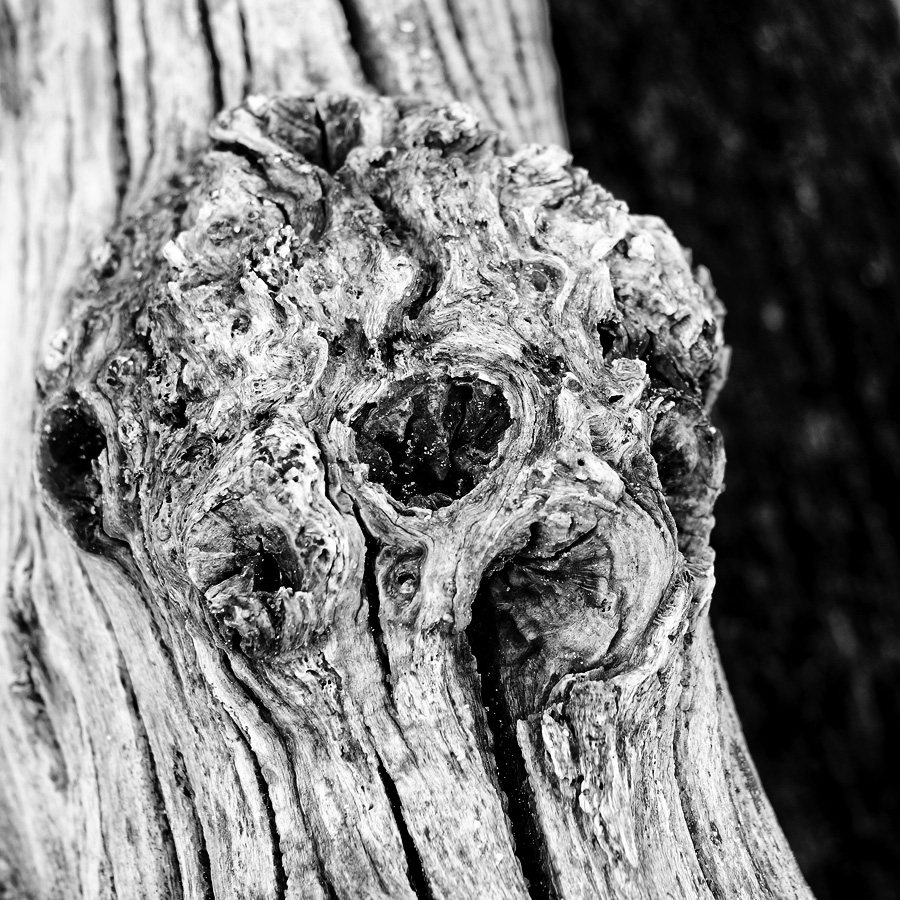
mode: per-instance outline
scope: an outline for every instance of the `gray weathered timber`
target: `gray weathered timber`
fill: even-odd
[[[721,442],[705,417],[725,374],[721,308],[711,287],[659,219],[634,216],[552,146],[522,146],[522,137],[558,138],[554,103],[505,102],[503,67],[549,65],[512,24],[526,12],[542,44],[536,9],[427,4],[394,15],[348,4],[349,33],[337,8],[302,6],[310,30],[290,31],[292,4],[201,4],[195,20],[179,5],[118,3],[92,10],[114,56],[108,138],[116,152],[103,161],[75,136],[91,122],[71,112],[63,145],[65,229],[43,235],[37,201],[55,198],[52,164],[34,153],[61,97],[29,98],[42,82],[25,65],[53,25],[4,7],[17,39],[4,46],[4,161],[3,189],[13,212],[2,243],[19,281],[4,284],[4,320],[19,328],[3,402],[12,427],[4,447],[3,564],[3,722],[0,745],[0,883],[9,897],[704,897],[809,896],[748,761],[705,616],[712,591],[711,512],[724,470]],[[523,53],[497,57],[475,24],[489,7]],[[40,349],[39,409],[33,430],[19,408],[31,395],[22,371]],[[204,118],[251,86],[289,91],[248,97],[205,132]],[[364,83],[396,93],[428,93],[433,101],[376,98]],[[99,223],[110,228],[85,267],[78,261]],[[92,35],[90,18],[63,22],[75,34]],[[96,195],[77,177],[96,167]],[[303,93],[323,83],[348,93]],[[47,260],[66,246],[58,272]],[[67,90],[88,99],[79,77]]]

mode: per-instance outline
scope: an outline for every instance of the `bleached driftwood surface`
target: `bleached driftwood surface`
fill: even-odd
[[[708,538],[725,458],[706,415],[725,374],[721,307],[710,284],[659,220],[632,215],[554,147],[522,144],[561,139],[541,7],[534,5],[264,3],[3,5],[3,179],[4,341],[3,577],[0,715],[0,897],[436,897],[808,897],[808,893],[758,784],[719,667],[706,614],[714,580]],[[377,98],[366,86],[397,95],[427,95],[427,100]],[[241,103],[206,127],[219,105]]]

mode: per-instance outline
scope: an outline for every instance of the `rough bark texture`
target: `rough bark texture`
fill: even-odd
[[[763,782],[817,897],[896,897],[900,856],[900,731],[900,655],[900,519],[897,505],[900,428],[898,409],[900,170],[896,148],[900,124],[900,26],[892,0],[722,4],[701,2],[591,3],[555,0],[551,6],[574,158],[635,209],[658,211],[712,272],[729,312],[727,330],[735,361],[716,414],[729,450],[728,487],[717,507],[718,586],[712,615],[723,659]]]
[[[13,430],[4,450],[2,665],[12,689],[3,694],[0,883],[11,897],[808,897],[808,893],[749,763],[709,630],[711,506],[722,484],[722,443],[706,416],[724,375],[721,310],[709,283],[658,219],[633,216],[556,148],[517,147],[522,136],[559,136],[547,71],[538,8],[425,4],[393,13],[352,6],[309,5],[302,31],[285,28],[292,5],[129,4],[87,7],[67,22],[63,5],[31,17],[4,5],[4,193],[13,212],[1,246],[20,278],[2,307],[19,343],[3,403]],[[466,106],[296,91],[314,84],[363,89],[365,78],[378,88],[473,100],[485,123]],[[20,367],[65,307],[70,316],[43,350],[35,440],[19,407],[32,397]],[[203,118],[251,85],[292,90],[269,100],[257,95],[215,121],[207,151]],[[490,24],[522,52],[492,57],[480,35]],[[114,216],[119,221],[76,279],[86,241]],[[49,125],[63,123],[58,145],[39,155]],[[37,75],[64,32],[62,62]],[[35,504],[31,464],[52,523]]]

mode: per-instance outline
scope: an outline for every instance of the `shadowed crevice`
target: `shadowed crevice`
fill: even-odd
[[[249,740],[232,716],[236,731],[245,747],[248,755],[252,761],[257,788],[264,804],[271,837],[273,870],[276,890],[276,900],[285,900],[287,888],[287,880],[275,813],[268,785],[262,770],[261,762],[252,747]]]
[[[291,739],[277,723],[266,703],[256,692],[253,686],[238,675],[228,653],[222,653],[219,657],[226,675],[240,691],[242,699],[252,706],[262,723],[280,746],[287,761],[291,758],[290,750]],[[310,829],[301,801],[302,796],[297,779],[297,774],[293,765],[288,765],[286,769],[289,781],[288,785],[298,805],[300,812],[300,819],[298,824],[302,829],[302,834],[307,838],[316,862],[316,876],[328,900],[338,900],[338,896],[327,874],[323,852],[314,834]],[[287,875],[284,865],[285,861],[280,849],[280,838],[266,782],[264,795],[269,809],[273,840],[273,851],[279,856],[276,863],[279,888],[284,883],[285,897],[287,889]]]
[[[50,780],[60,792],[69,789],[70,776],[59,734],[50,715],[56,701],[57,681],[48,652],[46,635],[33,598],[34,554],[28,542],[21,539],[6,575],[7,593],[4,613],[0,618],[0,640],[5,639],[5,649],[10,658],[16,677],[8,686],[9,695],[26,725],[29,742],[35,752],[46,751],[52,760],[49,773]]]
[[[17,23],[12,14],[6,0],[0,0],[0,103],[16,118],[20,116],[24,107],[24,100],[20,81],[18,53],[19,47]]]
[[[242,86],[242,101],[246,98],[252,90],[254,67],[246,17],[243,7],[239,7],[238,12],[238,17],[244,65],[244,76]]]
[[[382,683],[391,706],[394,702],[393,697],[392,669],[384,638],[380,617],[380,596],[378,587],[375,562],[378,554],[377,541],[367,530],[357,507],[356,518],[365,540],[365,553],[363,587],[367,606],[368,626],[371,633],[382,676]]]
[[[186,767],[183,755],[177,748],[173,748],[171,760],[171,779],[176,788],[183,794],[187,806],[190,810],[195,833],[199,843],[196,859],[196,863],[201,879],[204,900],[214,900],[212,881],[211,863],[204,828],[199,813],[199,809],[194,791]]]
[[[132,166],[127,130],[124,95],[121,70],[119,64],[119,33],[115,0],[105,0],[104,9],[108,24],[108,53],[112,82],[114,102],[114,152],[116,156],[115,175],[117,206],[117,218],[119,218],[130,181]]]
[[[379,758],[378,769],[383,788],[393,814],[401,840],[407,864],[407,873],[412,890],[419,900],[432,900],[433,896],[426,877],[423,865],[414,841],[406,825],[402,810],[402,805],[396,787]]]
[[[224,107],[224,96],[221,75],[221,63],[215,46],[215,42],[210,19],[210,12],[208,0],[197,0],[197,7],[201,34],[210,65],[210,96],[213,113],[217,113]]]
[[[532,900],[552,900],[556,897],[548,867],[547,853],[542,832],[537,822],[527,773],[516,733],[516,723],[511,715],[501,672],[500,637],[496,615],[487,585],[483,583],[473,606],[472,620],[465,633],[480,676],[482,702],[493,739],[493,749],[499,783],[505,802],[505,808],[515,844],[515,852],[521,866]]]
[[[391,92],[391,86],[386,84],[380,75],[377,62],[378,54],[368,33],[368,29],[353,0],[337,0],[346,20],[348,41],[359,62],[361,71],[368,85],[383,93]]]
[[[680,749],[682,742],[680,733],[686,725],[684,712],[679,711],[675,718],[674,735],[674,751],[672,755],[675,780],[678,789],[679,807],[689,835],[696,859],[706,885],[714,900],[726,900],[721,887],[716,880],[714,872],[709,863],[708,856],[709,847],[705,846],[702,836],[698,832],[698,825],[690,793],[686,785]]]
[[[156,132],[157,100],[154,79],[154,65],[155,55],[150,37],[147,20],[146,0],[140,0],[138,5],[139,11],[138,21],[144,48],[143,82],[146,93],[146,127],[147,149],[145,163],[139,177],[142,184],[146,179],[156,153]]]

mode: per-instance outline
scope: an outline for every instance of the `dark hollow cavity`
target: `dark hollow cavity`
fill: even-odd
[[[88,405],[79,397],[72,395],[46,415],[40,444],[40,475],[43,486],[55,502],[64,521],[80,547],[90,550],[96,548],[101,526],[101,486],[95,470],[95,463],[107,446],[106,439],[98,420]]]
[[[622,355],[621,350],[622,341],[619,324],[611,320],[599,322],[597,328],[602,352],[604,357],[615,358],[614,351],[619,350],[618,355]]]
[[[253,582],[253,590],[262,593],[274,593],[284,586],[290,586],[290,575],[284,571],[275,554],[267,550],[260,539],[258,552],[252,562]]]
[[[303,546],[293,543],[277,528],[260,527],[257,533],[236,531],[234,537],[237,548],[229,567],[223,572],[218,581],[241,573],[249,580],[252,591],[257,594],[275,594],[283,587],[293,590],[308,590],[310,586],[302,571],[298,571],[298,555],[302,556]]]
[[[497,455],[500,442],[511,423],[509,408],[500,388],[481,380],[450,379],[445,377],[436,381],[406,381],[397,385],[377,403],[365,406],[351,423],[356,435],[356,449],[360,461],[368,465],[370,480],[382,484],[390,495],[406,505],[434,509],[446,506],[468,493],[484,478]]]

